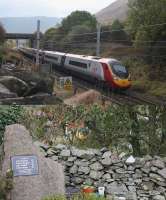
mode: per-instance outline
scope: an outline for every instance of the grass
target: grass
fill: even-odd
[[[166,82],[159,81],[155,81],[141,80],[136,80],[138,81],[133,81],[133,90],[149,94],[150,95],[159,96],[157,97],[162,97],[166,96]]]
[[[100,197],[95,194],[83,195],[85,194],[78,194],[76,195],[75,195],[69,199],[72,200],[106,200],[106,198],[104,197]],[[41,200],[67,200],[67,198],[65,196],[61,195],[59,196],[53,196],[47,197]]]

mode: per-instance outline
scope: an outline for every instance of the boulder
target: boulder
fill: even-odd
[[[27,92],[29,88],[26,82],[22,81],[22,80],[17,78],[13,76],[4,76],[0,77],[0,83],[4,85],[6,87],[12,92],[17,94],[18,96],[22,96]]]
[[[10,90],[2,84],[0,82],[0,99],[7,98],[13,98],[17,97],[17,94],[12,92],[10,92]]]
[[[4,149],[5,153],[4,160],[2,167],[3,174],[5,174],[8,169],[10,169],[11,163],[11,157],[17,155],[34,155],[37,157],[39,169],[39,174],[34,176],[21,176],[13,177],[14,184],[14,188],[11,192],[11,200],[29,200],[31,199],[36,200],[40,200],[46,196],[55,195],[62,195],[65,193],[64,184],[64,174],[62,166],[58,163],[50,159],[44,157],[41,151],[37,146],[33,144],[32,139],[29,133],[25,128],[25,127],[18,124],[14,124],[16,125],[11,125],[6,127],[4,138]]]

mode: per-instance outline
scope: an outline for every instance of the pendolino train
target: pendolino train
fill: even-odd
[[[53,67],[66,72],[70,74],[71,75],[75,75],[80,77],[81,78],[89,80],[87,81],[92,81],[96,83],[99,83],[108,87],[112,89],[126,89],[130,88],[131,84],[131,80],[130,75],[128,71],[125,66],[122,65],[118,60],[110,58],[103,58],[92,56],[78,55],[59,52],[50,51],[46,51],[40,50],[39,53],[40,57],[40,61],[47,63],[51,63]],[[34,59],[36,55],[36,49],[28,48],[21,48],[20,51],[26,56],[32,59]]]

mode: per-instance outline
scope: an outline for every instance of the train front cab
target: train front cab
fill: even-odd
[[[108,85],[113,89],[120,89],[125,90],[131,87],[131,82],[130,75],[128,71],[125,66],[123,66],[120,62],[116,61],[112,62],[102,63],[104,73],[104,77],[107,84]]]

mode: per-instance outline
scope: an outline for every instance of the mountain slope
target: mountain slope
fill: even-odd
[[[3,18],[0,18],[0,21],[3,25],[6,31],[6,32],[13,33],[32,33],[36,31],[37,22],[38,18],[41,22],[41,32],[45,32],[48,29],[52,27],[56,26],[57,23],[61,22],[61,20],[60,18],[52,17],[7,17]]]
[[[119,19],[120,21],[124,21],[126,18],[128,10],[128,0],[118,0],[108,6],[97,13],[96,14],[97,19],[100,23],[105,24],[111,24],[115,19]]]

